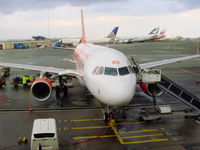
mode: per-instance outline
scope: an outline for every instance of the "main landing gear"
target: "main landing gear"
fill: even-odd
[[[152,97],[153,99],[153,103],[155,111],[156,112],[158,112],[158,106],[156,93],[155,86],[154,84],[153,89]]]
[[[153,110],[151,109],[143,109],[140,113],[140,118],[145,121],[150,121],[159,120],[161,119],[160,116],[158,109],[158,106],[156,93],[155,86],[153,86],[152,96],[153,102],[153,106],[154,106]]]
[[[67,85],[64,84],[67,83],[67,79],[63,79],[62,76],[59,76],[59,84],[60,85],[56,86],[56,97],[59,101],[60,99],[60,106],[63,106],[63,98],[66,98],[68,95],[68,89]]]

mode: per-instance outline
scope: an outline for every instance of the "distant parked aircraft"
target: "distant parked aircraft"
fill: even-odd
[[[97,44],[102,44],[113,43],[115,40],[119,27],[115,27],[105,38],[99,38],[101,39],[95,38],[89,38],[85,39],[90,43]],[[62,38],[64,39],[60,39],[54,47],[56,48],[62,45],[67,46],[74,46],[74,47],[80,44],[81,42],[81,38]]]
[[[31,37],[37,41],[42,40],[46,40],[47,38],[43,36],[33,36]]]
[[[130,37],[117,37],[116,40],[118,43],[128,43],[139,42],[152,41],[150,40],[160,39],[166,36],[165,35],[166,30],[164,30],[159,33],[159,28],[154,28],[154,29],[150,31],[148,35],[139,37],[132,36]]]
[[[165,37],[166,29],[163,30],[159,32],[160,33],[152,37],[152,40],[161,39]]]
[[[85,39],[89,42],[88,43],[98,44],[102,44],[113,43],[115,40],[119,27],[115,27],[105,38],[98,39],[94,38],[87,38]]]

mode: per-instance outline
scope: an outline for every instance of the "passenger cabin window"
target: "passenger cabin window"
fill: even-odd
[[[34,138],[52,138],[56,135],[53,133],[41,133],[37,134],[34,134]]]
[[[119,71],[119,73],[121,76],[129,74],[129,71],[127,67],[122,67],[118,69]]]
[[[104,68],[105,67],[98,66],[96,67],[95,68],[92,73],[98,75],[99,75],[103,74]]]
[[[105,71],[104,74],[107,75],[117,76],[118,75],[117,68],[105,67]]]

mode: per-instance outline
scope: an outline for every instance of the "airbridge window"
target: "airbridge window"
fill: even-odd
[[[119,73],[121,76],[129,74],[129,71],[127,67],[122,67],[118,69],[119,71]]]
[[[134,73],[135,72],[132,66],[128,66],[130,73]]]
[[[104,68],[104,67],[97,66],[97,68],[96,66],[92,73],[98,75],[99,75],[103,74]]]
[[[117,76],[118,75],[117,68],[105,67],[105,71],[104,74],[107,75]]]
[[[56,135],[53,133],[37,133],[39,134],[34,134],[34,138],[52,138]]]

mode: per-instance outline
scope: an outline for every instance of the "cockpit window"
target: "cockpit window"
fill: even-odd
[[[122,67],[117,70],[119,70],[119,74],[123,76],[124,75],[130,74],[129,73],[129,71],[127,67]]]
[[[98,66],[96,67],[95,68],[92,73],[98,75],[99,75],[103,74],[104,68],[105,67]]]
[[[105,71],[104,74],[107,75],[117,76],[118,75],[117,68],[105,67]]]

